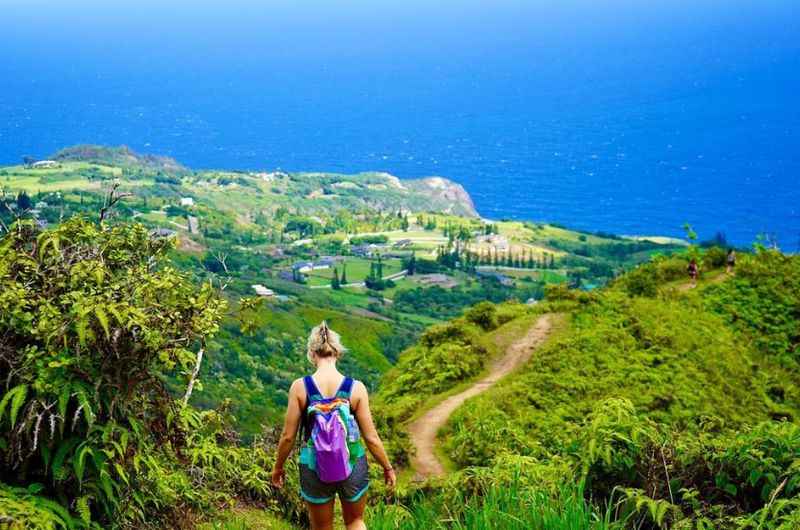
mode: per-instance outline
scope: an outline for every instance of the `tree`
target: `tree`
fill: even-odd
[[[406,268],[409,276],[413,276],[415,274],[416,268],[416,256],[414,251],[412,251],[412,253],[406,264]]]
[[[379,262],[372,261],[370,265],[370,272],[368,276],[365,280],[365,284],[368,289],[372,289],[378,291],[382,290],[386,288],[386,282],[382,278],[381,272],[382,264]]]
[[[346,263],[342,262],[342,272],[340,280],[340,284],[345,286],[348,282],[346,274]]]
[[[303,238],[321,233],[322,231],[322,225],[314,219],[302,217],[292,217],[287,223],[285,227],[285,232],[296,232]]]
[[[696,241],[698,237],[692,226],[688,223],[684,223],[683,228],[686,234],[687,238],[692,244]]]
[[[379,253],[377,262],[376,273],[378,279],[382,279],[383,277],[383,264],[381,255]]]
[[[23,165],[27,167],[31,167],[37,160],[33,157],[28,155],[22,157]]]
[[[18,194],[16,201],[18,210],[21,212],[31,209],[33,205],[31,199],[28,194],[24,190]]]
[[[341,289],[341,285],[337,269],[335,266],[333,269],[333,273],[331,281],[331,285],[332,289],[337,290]]]
[[[15,484],[37,483],[39,493],[76,507],[96,521],[109,522],[125,500],[141,493],[138,484],[149,483],[153,476],[149,459],[161,466],[163,456],[184,448],[187,435],[183,422],[177,420],[182,405],[169,394],[166,378],[186,384],[197,363],[197,352],[216,331],[226,304],[208,284],[194,285],[166,260],[173,243],[170,239],[151,238],[145,226],[135,224],[106,227],[75,217],[53,230],[40,232],[32,221],[20,221],[0,241],[0,315],[0,366],[2,395],[12,397],[10,414],[0,415],[0,430],[3,434],[0,463],[0,476]]]

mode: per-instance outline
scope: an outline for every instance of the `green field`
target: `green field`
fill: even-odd
[[[7,167],[0,170],[0,187],[12,192],[23,191],[30,193],[44,193],[76,189],[87,190],[98,190],[102,188],[103,179],[90,179],[86,177],[87,172],[92,172],[108,179],[122,176],[121,168],[103,166],[84,162],[65,162],[59,168],[43,169],[31,169],[20,166]],[[126,181],[126,184],[135,185],[145,185],[152,184],[152,181]]]
[[[561,283],[568,280],[564,270],[537,269],[514,269],[504,268],[491,269],[491,270],[513,278],[530,278],[534,280],[541,281],[548,283]]]
[[[364,281],[369,274],[372,261],[364,258],[348,257],[344,263],[348,283],[355,283]],[[315,270],[308,274],[308,281],[309,285],[329,285],[332,278],[334,268]],[[402,261],[398,259],[387,259],[383,261],[383,273],[384,277],[400,272],[402,269]],[[341,277],[343,268],[343,264],[336,264],[336,269]]]

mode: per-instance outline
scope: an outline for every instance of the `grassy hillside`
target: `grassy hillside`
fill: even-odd
[[[531,481],[534,491],[563,488],[563,480],[571,481],[603,510],[612,509],[613,517],[639,527],[714,528],[795,528],[800,518],[800,356],[800,259],[765,250],[742,257],[734,278],[713,267],[721,260],[714,248],[701,257],[706,273],[697,289],[690,289],[684,278],[688,257],[660,258],[620,278],[608,289],[587,294],[555,287],[536,311],[567,312],[571,325],[538,351],[523,370],[468,402],[453,415],[441,440],[444,452],[461,471],[433,489],[407,498],[413,513],[442,513],[447,495],[477,487],[491,498],[498,494],[494,486],[526,492],[525,481]],[[413,362],[419,351],[414,349],[398,365],[407,381],[426,381],[432,373],[448,372],[449,361],[427,357],[436,367]],[[413,383],[405,393],[394,375],[381,391],[394,405],[415,399]],[[474,507],[459,513],[462,524],[466,521]],[[479,487],[478,476],[492,477],[487,485]],[[508,515],[520,513],[512,506],[506,507]],[[426,400],[415,400],[413,405],[426,407]],[[424,528],[411,522],[402,528]],[[458,321],[451,325],[469,330]]]
[[[325,318],[350,348],[342,367],[373,390],[378,423],[397,464],[407,463],[410,452],[405,426],[427,408],[474,381],[544,312],[560,313],[565,324],[524,370],[458,411],[442,434],[441,447],[455,472],[449,479],[420,487],[403,483],[395,505],[373,510],[370,525],[376,528],[487,528],[500,519],[512,528],[618,528],[632,520],[641,526],[703,520],[727,523],[772,509],[771,521],[793,512],[796,482],[792,464],[797,412],[798,277],[796,260],[768,252],[744,259],[737,279],[719,282],[720,250],[708,250],[702,260],[707,274],[698,291],[685,291],[686,255],[700,252],[681,243],[578,232],[547,224],[481,219],[469,213],[470,200],[441,180],[399,181],[386,174],[337,175],[320,173],[193,171],[167,158],[138,155],[127,150],[82,146],[57,154],[54,168],[9,167],[0,169],[0,327],[0,365],[5,371],[0,393],[0,516],[32,518],[41,528],[164,527],[193,528],[217,512],[237,506],[264,508],[272,515],[237,527],[250,527],[278,517],[291,525],[306,523],[295,483],[284,493],[272,490],[267,475],[289,382],[308,370],[304,341],[309,328]],[[188,406],[181,401],[201,346],[206,354]],[[769,454],[769,466],[757,468],[745,461],[753,455]],[[347,283],[367,281],[369,286],[334,286],[346,271]],[[323,263],[327,266],[297,273],[297,265]],[[253,299],[255,285],[273,292]],[[236,528],[235,514],[218,523]],[[384,494],[375,476],[373,499]],[[402,269],[408,277],[388,279]]]
[[[37,528],[193,528],[224,513],[211,527],[254,528],[279,520],[289,528],[308,524],[292,468],[286,490],[276,491],[268,484],[275,444],[274,426],[242,442],[240,434],[274,418],[283,398],[279,390],[304,369],[302,338],[307,326],[327,318],[352,347],[345,368],[372,383],[384,373],[373,403],[377,418],[396,463],[405,464],[410,450],[404,427],[421,412],[475,379],[544,313],[557,313],[564,324],[524,367],[457,409],[439,441],[454,468],[449,476],[422,484],[403,483],[390,504],[377,476],[373,476],[371,528],[618,528],[796,528],[800,518],[800,367],[800,259],[764,249],[742,256],[734,278],[720,271],[721,250],[690,248],[682,255],[660,257],[621,276],[604,289],[587,292],[552,283],[545,301],[532,305],[515,302],[477,304],[452,321],[435,323],[391,365],[405,345],[396,332],[407,325],[406,339],[418,333],[417,322],[397,315],[390,321],[353,315],[333,298],[294,284],[295,300],[256,302],[243,296],[249,276],[231,276],[225,291],[216,282],[227,277],[192,265],[195,255],[169,252],[174,240],[152,237],[141,224],[94,222],[75,218],[42,232],[33,220],[20,220],[0,241],[0,365],[5,375],[0,402],[0,513],[7,520]],[[208,348],[200,385],[188,406],[180,398],[191,376],[198,347]],[[698,256],[705,274],[695,290],[684,279],[688,256]],[[201,413],[192,404],[217,405],[232,397],[232,404]],[[268,517],[255,516],[235,506],[253,506],[270,512]]]

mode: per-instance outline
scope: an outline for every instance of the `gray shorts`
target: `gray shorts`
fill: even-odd
[[[307,502],[315,504],[323,504],[332,501],[338,493],[341,500],[347,502],[356,502],[366,493],[369,483],[368,465],[366,456],[362,456],[357,460],[349,477],[343,481],[332,483],[325,483],[320,480],[317,473],[304,464],[300,464],[300,494]]]

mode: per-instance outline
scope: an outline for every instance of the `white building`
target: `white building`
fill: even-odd
[[[250,285],[258,296],[267,297],[274,297],[276,292],[260,284]]]
[[[48,169],[55,168],[59,167],[59,163],[53,160],[43,160],[41,161],[35,162],[30,166],[35,169]]]
[[[485,243],[494,246],[498,250],[505,251],[509,249],[509,244],[508,240],[505,236],[494,234],[487,235],[480,235],[475,238],[478,243]]]
[[[193,198],[189,197],[182,197],[180,200],[180,205],[190,207],[194,205],[194,203]]]

